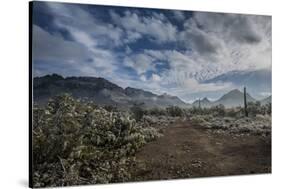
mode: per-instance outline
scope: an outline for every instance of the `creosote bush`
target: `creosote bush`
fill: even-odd
[[[116,111],[108,111],[91,103],[81,102],[72,98],[70,95],[66,95],[57,96],[51,99],[46,107],[34,107],[33,112],[33,178],[35,187],[56,186],[64,186],[82,184],[109,183],[110,182],[121,182],[129,180],[131,176],[129,172],[130,166],[134,160],[134,154],[146,143],[161,136],[155,128],[147,127],[143,128],[133,119],[123,113]]]

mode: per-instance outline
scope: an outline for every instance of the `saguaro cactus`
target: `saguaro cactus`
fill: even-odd
[[[201,101],[199,97],[199,109],[201,109]]]
[[[247,98],[246,87],[244,87],[244,108],[245,116],[248,117],[247,103]]]

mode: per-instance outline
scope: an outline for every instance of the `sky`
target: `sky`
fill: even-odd
[[[214,100],[229,90],[242,87],[230,81],[206,82],[211,79],[224,74],[233,73],[245,73],[262,70],[271,70],[271,57],[272,51],[271,46],[271,17],[267,16],[185,11],[174,10],[150,9],[89,5],[46,2],[35,2],[33,9],[33,50],[33,76],[40,76],[55,73],[65,76],[85,76],[102,77],[124,88],[129,86],[150,91],[157,94],[166,93],[177,96],[187,102],[206,96]],[[255,95],[261,98],[271,93],[271,88],[266,90],[259,90]],[[271,78],[268,83],[271,87]]]

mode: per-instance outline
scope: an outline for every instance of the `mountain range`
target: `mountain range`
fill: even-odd
[[[239,71],[231,71],[215,77],[211,79],[203,81],[205,82],[203,83],[230,83],[239,88],[246,86],[247,87],[247,91],[251,94],[255,94],[256,97],[262,98],[263,96],[259,94],[266,93],[270,93],[272,90],[272,85],[271,80],[272,82],[271,76],[272,74],[270,69],[261,69],[259,70]]]
[[[141,105],[146,108],[150,108],[154,107],[163,108],[174,105],[184,108],[191,106],[184,102],[177,97],[166,94],[161,95],[157,95],[153,93],[139,89],[128,87],[124,89],[121,87],[103,78],[89,77],[65,77],[55,74],[39,77],[35,77],[33,81],[33,93],[34,101],[39,104],[46,104],[50,97],[64,93],[68,93],[77,98],[84,100],[90,100],[94,102],[99,105],[110,105],[115,106],[122,109],[126,109],[136,104]]]
[[[69,93],[74,97],[83,100],[90,100],[99,105],[110,105],[115,106],[121,109],[127,109],[136,104],[144,107],[145,108],[151,108],[155,107],[160,108],[164,108],[170,106],[178,106],[184,108],[188,108],[194,106],[199,107],[199,99],[190,104],[186,103],[177,97],[167,94],[158,95],[145,90],[128,87],[124,89],[121,87],[103,78],[93,77],[67,77],[65,78],[57,74],[53,74],[40,77],[35,77],[33,80],[33,97],[35,102],[40,105],[46,104],[49,98],[64,93]],[[244,102],[244,95],[241,91],[234,89],[215,101],[211,101],[206,97],[200,101],[200,107],[209,107],[221,104],[227,107],[243,106]],[[260,101],[262,105],[271,102],[271,96]],[[249,94],[247,94],[247,101],[252,102],[257,101]]]
[[[237,89],[234,89],[227,93],[222,96],[222,97],[215,101],[211,101],[207,98],[206,97],[201,100],[200,101],[200,106],[206,108],[222,104],[223,105],[227,108],[235,107],[240,106],[244,106],[244,93]],[[248,93],[246,95],[247,102],[254,102],[259,101],[254,98]],[[260,101],[261,104],[264,105],[268,103],[271,103],[271,96],[268,97],[261,100]],[[199,107],[199,100],[197,100],[192,103],[192,106],[197,107]]]

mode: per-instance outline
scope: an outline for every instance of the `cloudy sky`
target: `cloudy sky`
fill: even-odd
[[[245,15],[199,12],[168,10],[127,8],[102,6],[71,4],[35,2],[33,10],[33,62],[34,76],[40,76],[55,73],[65,76],[86,76],[103,77],[123,87],[128,86],[148,90],[158,94],[166,93],[178,96],[187,102],[207,96],[212,99],[217,98],[227,91],[236,88],[241,89],[242,85],[234,81],[230,78],[226,80],[209,82],[214,78],[224,75],[235,75],[240,78],[241,72],[248,79],[247,73],[252,73],[251,77],[266,80],[262,77],[255,72],[261,73],[265,70],[270,71],[270,77],[265,81],[270,87],[256,90],[254,96],[261,98],[271,93],[271,16]]]

